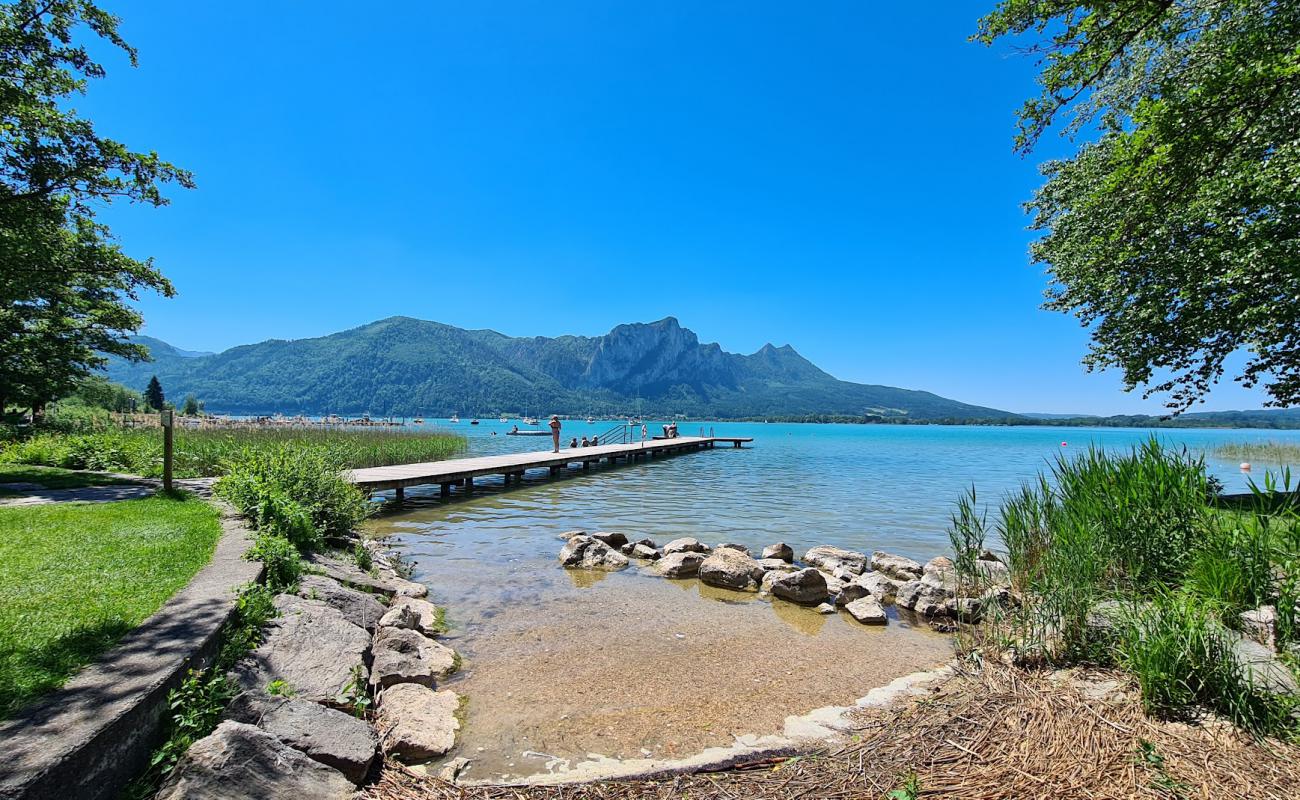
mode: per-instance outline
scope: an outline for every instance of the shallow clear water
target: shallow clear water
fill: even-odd
[[[829,617],[779,601],[708,589],[693,581],[668,581],[631,571],[612,575],[564,571],[555,560],[565,529],[616,530],[662,543],[681,536],[742,543],[755,549],[783,540],[799,553],[816,544],[833,544],[867,552],[882,548],[924,561],[947,550],[946,524],[955,499],[972,485],[991,504],[1058,456],[1090,446],[1128,447],[1151,434],[1138,429],[1103,429],[688,423],[680,432],[755,437],[746,449],[723,448],[552,479],[541,469],[507,491],[498,478],[478,479],[473,497],[438,500],[436,487],[407,490],[408,504],[371,522],[375,534],[387,536],[418,563],[416,577],[431,586],[433,600],[449,608],[452,644],[464,653],[466,670],[449,684],[470,697],[468,724],[456,754],[474,759],[473,778],[525,775],[594,752],[609,756],[680,755],[748,733],[777,733],[785,715],[852,701],[877,684],[945,660],[948,642],[898,618],[885,630],[863,628],[842,613]],[[446,427],[469,435],[470,456],[543,449],[549,439],[500,435],[511,426],[492,420],[471,427],[467,421]],[[1202,452],[1226,441],[1300,441],[1300,431],[1169,430],[1156,432],[1164,442]],[[1208,467],[1232,492],[1248,487],[1237,465],[1208,458]],[[610,423],[565,422],[564,438],[608,430]]]

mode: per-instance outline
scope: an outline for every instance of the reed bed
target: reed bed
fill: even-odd
[[[251,453],[277,451],[288,447],[326,453],[332,461],[349,468],[357,468],[441,460],[465,452],[465,438],[454,434],[367,428],[178,428],[175,433],[175,474],[179,477],[206,477],[223,475],[229,465]],[[0,446],[0,462],[135,473],[153,478],[162,474],[162,431],[156,428],[134,429],[126,428],[77,433],[42,432]]]
[[[800,797],[825,799],[942,797],[948,800],[1008,800],[1032,797],[1112,799],[1127,798],[1293,798],[1300,778],[1300,747],[1269,739],[1254,739],[1211,717],[1195,724],[1164,722],[1147,717],[1132,684],[1120,673],[1100,671],[1029,672],[991,664],[978,672],[962,672],[929,697],[905,707],[863,715],[850,743],[788,759],[762,759],[729,771],[671,776],[647,780],[598,782],[546,787],[512,786],[461,787],[411,772],[393,761],[385,764],[379,780],[361,795],[369,800],[657,800],[671,798],[757,800]]]
[[[1219,445],[1213,448],[1213,454],[1222,459],[1231,461],[1254,462],[1262,464],[1300,466],[1300,444],[1276,442],[1238,442]]]

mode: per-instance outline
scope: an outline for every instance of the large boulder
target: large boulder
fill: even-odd
[[[731,548],[717,549],[701,562],[698,569],[698,576],[701,581],[709,585],[741,591],[757,591],[765,571],[747,553]]]
[[[1002,561],[981,558],[975,562],[975,569],[978,579],[984,587],[1010,587],[1012,583],[1010,570]]]
[[[299,581],[299,596],[309,599],[320,600],[340,611],[349,622],[370,631],[374,630],[385,611],[385,606],[371,594],[347,587],[332,579],[322,575],[303,575]]]
[[[919,579],[905,582],[898,588],[895,601],[897,606],[908,609],[927,617],[945,617],[950,615],[951,611],[948,601],[953,597],[953,593],[926,583]]]
[[[690,537],[683,537],[671,541],[663,547],[662,552],[666,555],[685,552],[704,553],[710,552],[711,548],[695,539]]]
[[[923,572],[923,566],[914,560],[880,551],[874,551],[869,562],[871,569],[899,581],[907,581],[921,579]]]
[[[844,607],[849,614],[860,623],[875,625],[884,625],[887,621],[886,612],[876,599],[870,596],[866,596],[848,603]]]
[[[656,574],[668,578],[687,578],[694,577],[698,574],[699,568],[705,557],[699,552],[675,552],[666,554],[656,561],[650,570]]]
[[[921,581],[931,588],[954,593],[958,587],[958,575],[953,561],[946,557],[941,556],[932,559],[924,565]]]
[[[459,665],[459,660],[453,650],[431,640],[414,630],[392,627],[381,627],[375,637],[372,648],[373,659],[370,678],[370,684],[378,689],[404,683],[415,683],[425,686],[433,686],[436,679],[445,677],[455,672]]]
[[[779,559],[788,563],[793,561],[794,557],[794,553],[791,547],[784,542],[779,542],[765,547],[762,551],[762,559]]]
[[[629,542],[628,536],[620,532],[607,532],[599,531],[591,534],[591,538],[598,540],[610,547],[616,549],[621,547]]]
[[[793,602],[803,604],[818,605],[829,597],[825,579],[817,569],[810,567],[791,572],[780,572],[777,579],[768,584],[765,580],[764,585],[773,596]]]
[[[627,556],[641,560],[653,561],[660,559],[660,554],[658,550],[640,543],[635,543],[630,545],[628,550],[625,553]]]
[[[458,715],[461,699],[455,692],[448,690],[435,691],[416,684],[399,684],[384,690],[380,696],[378,722],[381,747],[386,754],[407,761],[427,760],[442,755],[453,747],[460,724]]]
[[[348,691],[357,689],[354,678],[364,686],[367,673],[363,657],[370,644],[370,635],[363,629],[346,620],[339,610],[323,602],[289,595],[277,595],[273,602],[280,615],[267,623],[262,644],[235,666],[231,675],[242,690],[263,691],[274,681],[283,682],[297,697],[315,702],[336,703]]]
[[[370,726],[353,715],[298,698],[269,698],[270,702],[255,720],[240,720],[255,724],[284,743],[320,762],[338,770],[354,783],[361,783],[367,775],[377,753],[378,740]]]
[[[352,797],[356,787],[340,771],[315,760],[282,742],[273,735],[254,726],[226,720],[211,734],[194,743],[181,758],[167,782],[155,797],[159,800],[246,800],[253,797],[262,800],[345,800]]]
[[[844,568],[856,575],[865,571],[867,566],[867,558],[865,554],[837,547],[824,545],[811,548],[804,554],[803,561],[828,573],[834,574],[837,569]]]
[[[575,536],[567,541],[561,550],[558,557],[564,568],[577,569],[590,569],[612,571],[622,570],[629,566],[628,558],[602,541],[586,536]]]
[[[860,576],[854,582],[866,590],[866,592],[880,603],[885,604],[893,603],[897,593],[900,583],[877,571],[870,571]]]
[[[434,605],[426,600],[401,596],[396,596],[388,609],[380,621],[380,626],[414,629],[426,636],[434,637],[445,631],[440,610]]]

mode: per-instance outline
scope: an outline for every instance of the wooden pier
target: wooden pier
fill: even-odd
[[[403,500],[405,487],[439,484],[443,498],[449,496],[453,487],[461,487],[466,494],[472,492],[475,478],[491,475],[503,475],[506,484],[521,481],[525,472],[534,469],[548,469],[551,476],[557,476],[570,467],[585,471],[602,460],[614,464],[714,448],[720,443],[729,444],[736,448],[752,441],[752,437],[680,437],[672,439],[659,439],[627,444],[613,444],[582,448],[562,448],[558,454],[550,450],[358,469],[347,474],[352,483],[367,491],[395,490],[398,501]]]

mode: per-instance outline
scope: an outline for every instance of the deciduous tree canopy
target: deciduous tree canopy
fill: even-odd
[[[160,159],[156,153],[139,153],[97,133],[92,123],[70,109],[68,98],[84,92],[89,80],[104,76],[104,68],[77,39],[97,36],[119,48],[133,65],[137,54],[118,34],[118,20],[87,0],[16,0],[0,4],[0,406],[9,400],[37,407],[69,390],[76,380],[103,364],[103,352],[134,359],[146,357],[144,349],[125,338],[142,323],[139,314],[127,304],[145,289],[172,295],[172,286],[149,260],[135,260],[121,251],[107,227],[94,220],[96,205],[119,199],[163,206],[162,183],[192,184],[189,174]]]
[[[1107,0],[1085,3],[1060,0],[1007,0],[981,21],[976,38],[988,44],[1005,37],[1034,39],[1028,51],[1040,59],[1042,93],[1020,109],[1016,148],[1027,153],[1053,124],[1069,133],[1098,132],[1073,158],[1045,163],[1046,183],[1028,204],[1042,238],[1032,246],[1033,261],[1046,265],[1051,279],[1045,307],[1074,314],[1093,332],[1087,368],[1120,368],[1128,389],[1144,386],[1146,394],[1168,393],[1168,407],[1180,412],[1199,400],[1223,374],[1227,357],[1244,349],[1250,357],[1238,380],[1248,386],[1263,384],[1276,406],[1300,403],[1300,3],[1265,0]]]

